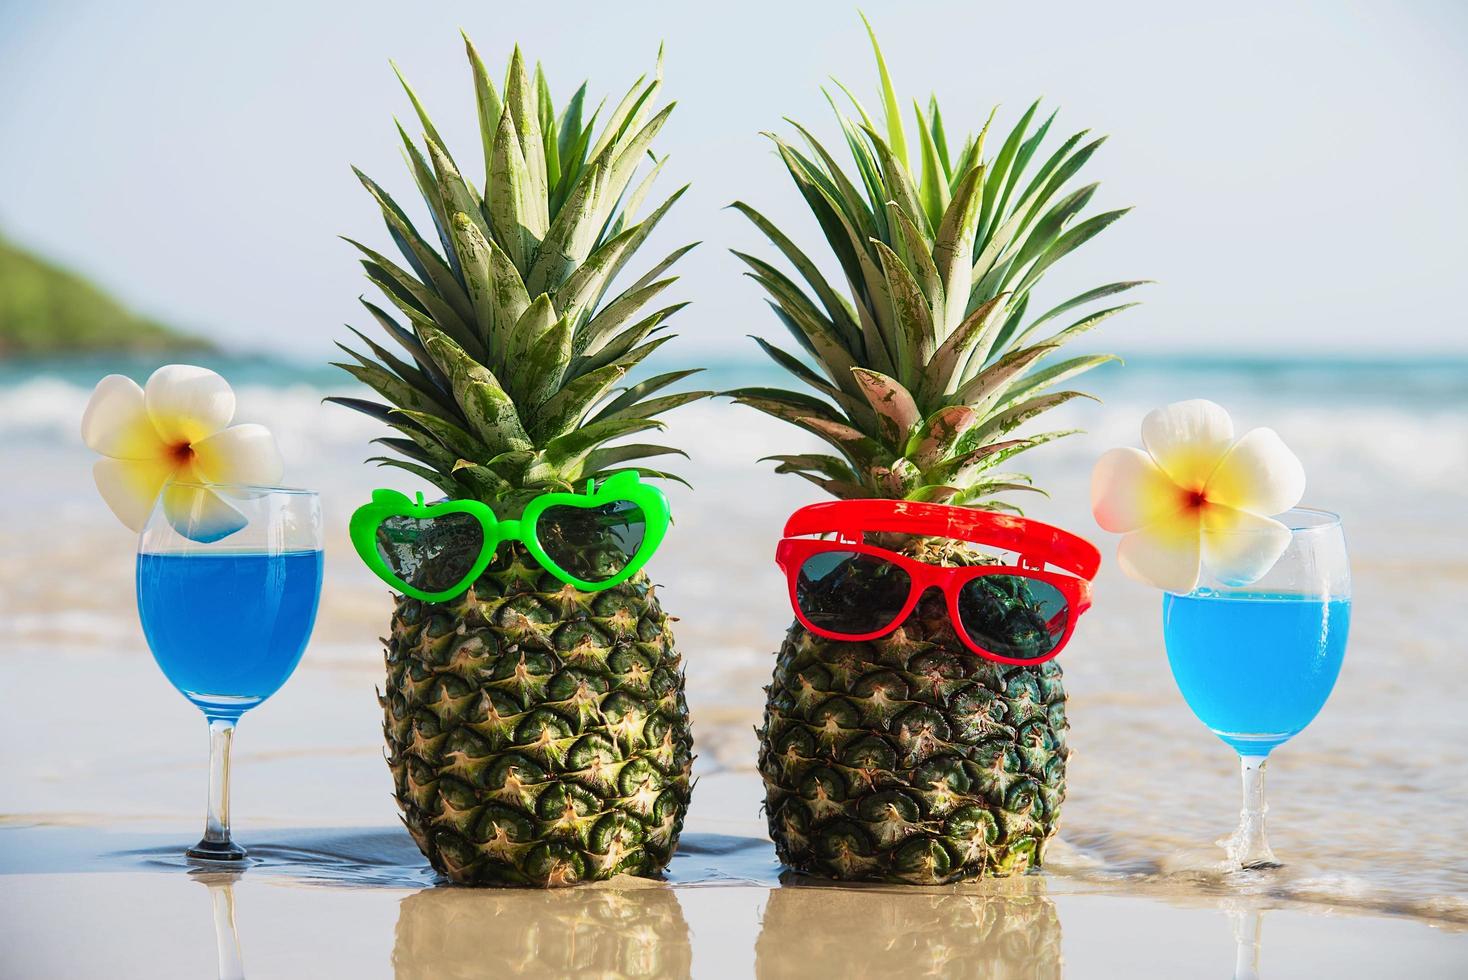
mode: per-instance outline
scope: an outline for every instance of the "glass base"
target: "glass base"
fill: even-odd
[[[211,841],[207,839],[203,839],[185,852],[186,856],[191,859],[204,861],[234,863],[242,862],[247,856],[247,850],[230,840],[222,841]]]
[[[1275,748],[1292,738],[1297,732],[1263,733],[1241,733],[1224,731],[1209,728],[1213,734],[1232,748],[1242,757],[1265,757]]]
[[[204,693],[184,690],[183,695],[211,720],[220,719],[235,722],[247,711],[264,702],[264,697],[253,695],[240,696]]]

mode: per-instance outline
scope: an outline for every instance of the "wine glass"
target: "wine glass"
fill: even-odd
[[[187,854],[192,859],[233,862],[243,860],[247,852],[230,839],[229,796],[230,747],[236,722],[244,712],[268,699],[291,676],[303,653],[315,619],[322,578],[322,525],[318,495],[313,491],[287,488],[171,483],[164,488],[140,536],[136,568],[137,600],[144,634],[155,659],[170,683],[207,717],[211,737],[208,805],[204,836]]]
[[[1339,516],[1325,511],[1297,507],[1276,518],[1290,528],[1291,543],[1264,577],[1247,585],[1231,585],[1205,576],[1189,594],[1165,594],[1163,601],[1164,636],[1174,680],[1196,716],[1240,755],[1243,781],[1243,805],[1240,827],[1227,843],[1230,862],[1236,870],[1279,867],[1265,834],[1264,773],[1269,752],[1303,730],[1323,707],[1337,678],[1345,651],[1351,610],[1349,561]],[[1261,533],[1251,530],[1212,532],[1228,539],[1215,542],[1226,549],[1248,547],[1240,536]]]

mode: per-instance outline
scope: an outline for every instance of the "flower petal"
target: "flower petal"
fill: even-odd
[[[103,458],[96,461],[93,468],[94,479],[102,497],[117,518],[126,526],[137,533],[142,531],[163,486],[176,470],[177,462],[172,456],[153,459],[121,459]]]
[[[192,443],[222,430],[232,419],[235,409],[235,396],[227,382],[217,373],[204,368],[190,365],[165,365],[154,372],[145,386],[145,406],[154,426],[164,441],[171,444]]]
[[[1117,563],[1127,575],[1143,583],[1175,593],[1188,593],[1196,587],[1200,571],[1200,513],[1198,508],[1189,507],[1123,536],[1118,546]]]
[[[105,456],[122,459],[155,459],[168,453],[170,449],[159,436],[146,411],[143,389],[124,375],[112,374],[100,379],[88,402],[81,421],[81,436],[88,448]]]
[[[283,476],[283,462],[273,437],[268,429],[259,424],[245,423],[224,429],[193,444],[193,470],[203,482],[265,486],[274,486]]]
[[[219,540],[245,527],[248,523],[245,517],[213,491],[203,487],[187,484],[171,483],[163,489],[162,498],[165,516],[172,527],[180,534],[194,541],[208,543]]]
[[[1297,505],[1303,495],[1306,480],[1303,465],[1272,428],[1256,428],[1245,434],[1226,455],[1209,478],[1205,492],[1210,502],[1263,515],[1279,514]]]
[[[1201,490],[1232,443],[1234,430],[1229,414],[1220,406],[1208,400],[1196,399],[1171,404],[1148,413],[1142,424],[1142,438],[1148,452],[1173,481],[1187,490]]]
[[[1242,510],[1211,503],[1203,509],[1201,542],[1203,563],[1212,577],[1229,586],[1249,585],[1261,578],[1271,569],[1290,546],[1293,537],[1287,526],[1275,520]]]
[[[1100,527],[1110,532],[1130,532],[1175,513],[1188,503],[1187,493],[1170,479],[1148,454],[1134,448],[1124,447],[1110,450],[1101,456],[1093,470],[1091,485],[1091,502],[1093,514]]]

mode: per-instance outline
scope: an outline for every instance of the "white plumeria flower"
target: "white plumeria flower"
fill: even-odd
[[[1104,530],[1123,533],[1117,554],[1119,566],[1135,580],[1175,593],[1188,593],[1197,587],[1203,565],[1217,579],[1229,585],[1245,585],[1260,579],[1291,544],[1290,530],[1272,517],[1296,506],[1304,493],[1305,477],[1301,463],[1271,428],[1255,428],[1235,441],[1233,423],[1224,408],[1208,400],[1189,400],[1151,411],[1142,422],[1142,439],[1147,451],[1121,447],[1102,454],[1093,471],[1091,497],[1094,518]]]
[[[123,525],[140,532],[161,492],[166,518],[177,529],[198,540],[217,540],[245,526],[241,514],[211,490],[187,484],[275,485],[282,477],[283,464],[271,432],[260,424],[229,425],[235,410],[235,394],[220,374],[192,365],[166,365],[154,371],[144,388],[123,375],[108,375],[97,384],[81,420],[81,434],[86,445],[104,457],[94,464],[94,480],[104,500]]]

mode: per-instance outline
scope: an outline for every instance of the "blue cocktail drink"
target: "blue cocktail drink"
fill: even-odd
[[[1278,866],[1265,835],[1264,770],[1270,752],[1305,729],[1327,702],[1342,666],[1351,615],[1350,565],[1339,517],[1323,511],[1295,508],[1275,518],[1290,530],[1289,544],[1270,568],[1251,582],[1222,582],[1206,574],[1196,589],[1186,594],[1163,595],[1164,635],[1173,677],[1190,708],[1209,729],[1239,754],[1243,778],[1243,806],[1239,828],[1227,844],[1231,866],[1241,870]],[[1248,536],[1259,532],[1246,528],[1232,531],[1210,530],[1204,546],[1237,555],[1257,546]]]
[[[137,600],[143,631],[156,661],[171,684],[206,716],[211,734],[209,794],[204,837],[187,852],[192,859],[239,862],[247,853],[231,839],[229,815],[229,759],[234,727],[241,715],[273,695],[289,678],[302,657],[315,620],[323,575],[322,527],[319,501],[315,492],[288,488],[174,482],[165,487],[140,535],[136,571]]]
[[[1323,707],[1338,676],[1345,649],[1351,609],[1349,599],[1282,593],[1200,591],[1186,596],[1166,594],[1163,607],[1165,639],[1174,679],[1193,712],[1212,732],[1243,755],[1262,756],[1304,729]]]
[[[138,602],[143,628],[154,657],[171,683],[208,716],[234,718],[265,700],[287,680],[298,663],[313,627],[322,575],[322,552],[314,550],[277,553],[231,553],[139,554],[137,564]]]

